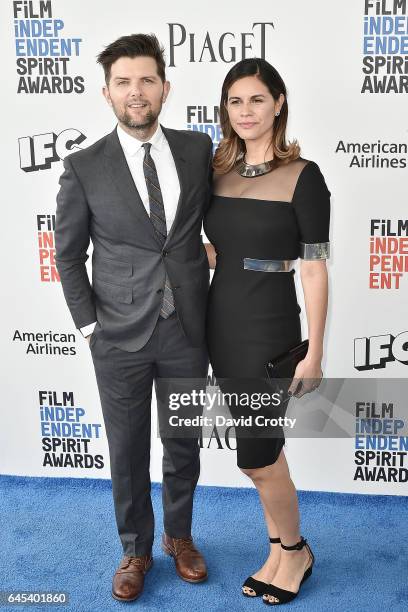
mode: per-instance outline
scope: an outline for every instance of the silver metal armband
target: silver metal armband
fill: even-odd
[[[330,242],[318,243],[306,243],[300,242],[300,258],[307,260],[317,260],[328,259],[330,255]]]

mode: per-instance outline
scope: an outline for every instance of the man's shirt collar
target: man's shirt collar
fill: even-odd
[[[130,135],[118,124],[117,127],[117,132],[119,140],[124,151],[127,156],[132,156],[136,154],[141,148],[144,143],[136,138]],[[146,142],[150,142],[152,146],[151,149],[163,150],[162,149],[165,143],[165,136],[159,123],[155,132]]]

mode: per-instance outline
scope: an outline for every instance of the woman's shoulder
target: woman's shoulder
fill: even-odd
[[[291,201],[299,183],[301,177],[310,161],[301,157],[297,157],[296,159],[286,160],[280,160],[275,169],[264,179],[268,182],[271,189],[278,187],[281,199],[283,199],[283,193],[287,201]]]
[[[306,167],[308,172],[312,172],[319,168],[318,164],[314,161],[300,156],[290,161],[282,167],[286,167],[295,173],[297,172],[300,174]]]
[[[319,189],[327,190],[327,186],[319,165],[316,161],[303,158],[302,156],[289,163],[291,164],[295,164],[294,168],[296,168],[297,174],[297,178],[294,192],[294,196],[305,191],[309,192],[310,190]]]
[[[299,157],[294,160],[292,160],[287,164],[289,172],[298,180],[295,182],[308,182],[310,181],[321,180],[322,174],[319,166],[317,162],[313,160],[308,159],[301,157]]]

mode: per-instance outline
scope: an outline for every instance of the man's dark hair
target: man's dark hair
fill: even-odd
[[[104,70],[106,84],[109,84],[111,69],[112,64],[121,57],[128,57],[132,58],[140,56],[152,57],[156,62],[157,68],[157,72],[163,83],[166,80],[165,71],[164,49],[154,34],[133,34],[121,37],[107,46],[97,57],[97,63],[101,64]]]

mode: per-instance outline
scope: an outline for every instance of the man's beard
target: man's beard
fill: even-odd
[[[148,129],[154,125],[160,113],[161,107],[157,113],[156,113],[151,110],[147,112],[143,120],[138,121],[132,118],[126,109],[121,114],[114,106],[114,110],[117,118],[122,124],[131,129],[137,130],[142,132]]]

